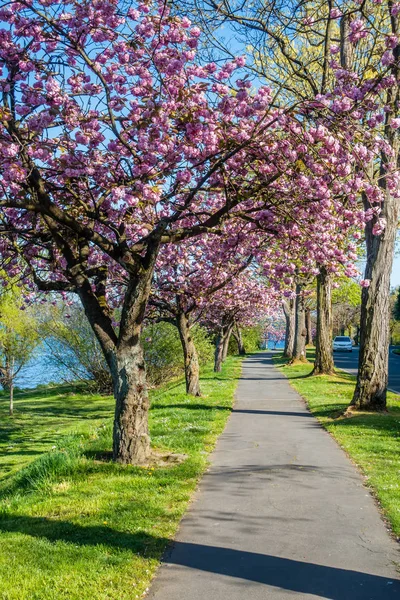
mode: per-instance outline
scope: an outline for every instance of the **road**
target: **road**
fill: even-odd
[[[336,367],[347,371],[355,375],[356,375],[358,370],[359,348],[353,348],[353,353],[337,352],[334,353],[334,359]],[[394,355],[390,349],[389,358],[389,383],[388,388],[400,394],[400,355]]]

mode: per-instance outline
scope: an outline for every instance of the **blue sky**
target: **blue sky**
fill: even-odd
[[[396,254],[393,265],[391,281],[391,285],[394,287],[400,286],[400,255]]]

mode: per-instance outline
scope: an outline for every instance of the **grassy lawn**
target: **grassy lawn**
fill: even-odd
[[[46,392],[31,392],[16,398],[14,418],[7,417],[7,400],[0,397],[0,472],[0,600],[130,600],[141,597],[148,585],[169,539],[173,536],[199,478],[207,464],[207,455],[223,429],[231,408],[242,360],[229,356],[221,373],[216,374],[210,369],[203,369],[202,384],[203,397],[194,399],[186,396],[182,382],[175,382],[153,392],[150,422],[153,444],[156,448],[186,454],[188,458],[181,464],[150,468],[117,465],[102,459],[111,450],[112,399],[74,393],[62,387]]]
[[[276,358],[275,363],[289,379],[290,383],[305,399],[310,410],[346,451],[366,476],[366,482],[372,489],[379,500],[384,512],[391,524],[395,534],[400,537],[400,396],[388,393],[388,414],[374,414],[361,412],[349,417],[340,416],[351,401],[355,384],[355,377],[340,371],[335,376],[326,376],[308,377],[312,370],[312,364],[301,364],[293,366],[285,366],[286,359]],[[308,351],[308,359],[313,360],[313,351]]]

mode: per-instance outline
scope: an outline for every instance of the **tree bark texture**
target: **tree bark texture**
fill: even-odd
[[[223,336],[222,327],[221,330],[218,334],[217,338],[216,339],[215,356],[214,363],[214,372],[220,372],[222,367],[223,342]]]
[[[90,284],[80,283],[77,287],[86,314],[99,341],[112,375],[115,405],[113,436],[113,457],[115,461],[125,464],[145,464],[150,456],[150,440],[148,428],[148,418],[149,402],[144,357],[140,340],[143,321],[151,287],[151,283],[158,247],[155,243],[145,255],[141,264],[131,273],[125,294],[121,317],[118,338],[112,327],[110,318],[101,307],[101,298],[92,291]]]
[[[178,314],[176,319],[183,350],[184,358],[184,363],[186,386],[186,393],[193,396],[201,396],[199,377],[199,363],[196,349],[190,330],[188,317],[183,313]]]
[[[223,345],[222,356],[222,363],[226,360],[228,353],[229,344],[233,329],[234,324],[233,323],[228,326],[224,335]]]
[[[305,306],[304,296],[302,292],[304,287],[300,284],[296,284],[296,291],[295,314],[295,335],[293,355],[293,360],[306,360],[306,353],[305,349],[306,341],[306,337]]]
[[[332,297],[331,278],[325,267],[321,267],[319,275],[317,277],[317,322],[315,362],[312,375],[331,374],[334,372],[334,366],[332,346]]]
[[[238,345],[238,353],[240,356],[244,356],[246,354],[246,350],[243,341],[242,333],[240,327],[236,324],[235,329],[234,327],[233,334],[235,339]]]
[[[398,42],[393,51],[394,60],[390,68],[392,77],[398,83],[387,90],[384,136],[392,151],[390,156],[382,149],[379,183],[385,196],[380,206],[381,210],[379,218],[385,221],[384,232],[374,234],[373,229],[378,217],[376,216],[366,224],[365,233],[367,252],[367,260],[364,279],[371,281],[369,287],[363,287],[361,305],[359,366],[356,386],[351,405],[360,410],[385,410],[388,378],[388,359],[390,335],[390,277],[393,263],[400,208],[400,200],[392,196],[386,184],[386,173],[392,169],[394,165],[398,170],[400,166],[399,153],[399,133],[391,127],[392,118],[399,115],[400,87],[399,83],[400,73],[400,46]],[[399,19],[392,14],[390,19],[391,33],[398,38],[399,34]],[[364,198],[365,209],[370,207],[365,197]],[[388,3],[389,12],[392,4]]]
[[[387,223],[384,232],[380,235],[374,235],[372,231],[373,223],[369,222],[366,227],[367,259],[365,278],[370,280],[370,286],[362,290],[359,368],[356,387],[351,405],[362,410],[385,410],[388,378],[388,360],[390,336],[390,279],[393,261],[399,213],[399,200],[391,198],[387,193],[383,213]]]
[[[311,312],[310,308],[306,308],[305,312],[306,326],[306,345],[313,345],[312,330]]]
[[[284,357],[291,358],[293,357],[294,346],[295,332],[295,299],[292,298],[288,300],[284,300],[282,304],[286,322],[286,326],[285,343],[283,355]]]
[[[341,18],[340,27],[340,60],[342,68],[348,70],[352,70],[353,66],[354,58],[354,46],[349,37],[351,31],[350,26],[352,15],[350,14],[346,14]]]
[[[12,416],[14,411],[14,384],[12,381],[10,386],[9,393],[9,415]]]

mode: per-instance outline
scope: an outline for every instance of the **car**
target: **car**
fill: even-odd
[[[351,338],[347,336],[336,336],[333,341],[333,351],[345,351],[352,352],[353,346],[353,344]]]

